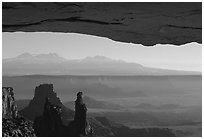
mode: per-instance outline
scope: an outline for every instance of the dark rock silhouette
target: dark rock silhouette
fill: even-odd
[[[29,106],[24,109],[29,119],[34,117],[34,124],[30,121],[26,120],[25,118],[18,114],[17,108],[15,104],[13,89],[11,88],[2,88],[2,97],[3,101],[2,106],[3,115],[2,124],[2,136],[18,136],[23,137],[28,136],[51,137],[72,137],[102,136],[109,137],[113,136],[126,137],[146,137],[171,136],[175,136],[172,130],[167,128],[150,128],[132,129],[128,127],[121,124],[115,123],[111,121],[105,117],[87,117],[87,108],[83,101],[82,92],[77,92],[77,98],[75,102],[75,116],[66,115],[66,110],[63,111],[64,106],[62,104],[60,100],[56,97],[56,93],[54,93],[52,84],[43,84],[35,88],[35,95]],[[70,118],[69,122],[65,122],[62,120],[66,118]],[[37,112],[37,115],[33,115]],[[62,116],[65,112],[64,117]],[[36,111],[39,109],[40,111]]]
[[[34,98],[32,99],[27,107],[20,111],[21,114],[27,118],[33,121],[35,118],[43,115],[44,107],[46,98],[49,98],[50,103],[53,105],[61,107],[62,113],[62,118],[63,120],[68,119],[72,119],[74,115],[74,111],[71,110],[65,107],[57,96],[53,89],[53,85],[51,84],[41,84],[35,88],[35,91]]]
[[[89,124],[88,120],[87,122],[87,118],[86,116],[87,110],[86,106],[83,102],[83,98],[82,97],[83,93],[82,92],[78,92],[77,94],[77,98],[75,102],[75,115],[74,120],[72,124],[74,124],[76,129],[75,133],[77,137],[78,136],[89,136],[93,134],[93,130]]]
[[[77,137],[82,136],[93,136],[93,127],[90,125],[86,115],[87,111],[86,105],[83,103],[83,99],[82,97],[83,93],[82,92],[78,92],[77,94],[77,98],[75,102],[75,113],[74,120],[70,122],[68,126],[68,131],[72,134],[69,134],[69,136],[73,136]]]
[[[12,87],[3,87],[2,90],[2,136],[5,137],[30,137],[35,136],[34,130],[33,127],[33,123],[30,121],[25,119],[25,118],[18,114],[17,105],[16,107],[15,101],[13,89]]]
[[[83,102],[82,96],[82,92],[80,92],[77,94],[77,98],[75,102],[75,115],[74,120],[76,124],[77,132],[78,135],[83,134],[81,135],[86,135],[85,129],[87,124],[86,119],[86,114],[87,110],[86,106]]]
[[[55,136],[92,136],[93,134],[93,130],[91,126],[89,124],[86,118],[86,114],[87,110],[86,106],[83,102],[82,97],[82,92],[79,92],[77,95],[77,99],[75,102],[75,113],[74,120],[73,120],[67,125],[63,124],[62,119],[62,111],[61,107],[58,106],[51,103],[50,99],[47,97],[45,98],[45,102],[44,106],[43,115],[40,116],[35,118],[34,123],[34,128],[37,136],[43,137],[42,136],[46,137]]]
[[[46,137],[53,136],[65,136],[67,135],[65,131],[66,131],[66,127],[62,125],[61,108],[59,106],[53,105],[50,103],[49,98],[46,98],[45,101],[43,115],[39,117],[35,118],[34,123],[34,127],[36,134],[36,136]]]

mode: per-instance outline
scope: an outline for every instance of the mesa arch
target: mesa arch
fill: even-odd
[[[53,32],[74,33],[78,33],[106,37],[113,40],[122,42],[140,44],[147,46],[152,46],[158,44],[169,44],[180,45],[192,42],[202,43],[202,2],[186,3],[166,3],[160,3],[156,2],[152,3],[148,2],[144,3],[92,3],[86,3],[54,2],[44,3],[34,2],[22,3],[18,2],[16,3],[2,2],[2,32],[15,32],[19,31],[24,32]]]

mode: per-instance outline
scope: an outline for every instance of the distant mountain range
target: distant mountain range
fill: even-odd
[[[34,55],[27,53],[25,53],[13,58],[2,59],[4,60],[2,62],[3,66],[2,71],[3,71],[3,75],[39,75],[199,75],[202,73],[200,72],[183,71],[171,70],[152,68],[146,67],[136,63],[130,63],[120,60],[114,60],[103,56],[87,57],[83,59],[77,60],[69,60],[59,56],[55,53],[44,54]]]

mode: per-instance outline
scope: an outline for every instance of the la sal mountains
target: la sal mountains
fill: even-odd
[[[199,75],[202,73],[198,72],[170,70],[154,68],[146,67],[140,64],[136,63],[130,63],[120,60],[114,60],[103,56],[87,57],[83,59],[70,60],[59,56],[55,53],[42,54],[34,55],[28,53],[24,53],[16,57],[3,59],[2,63],[3,65],[2,72],[3,70],[3,75],[32,75],[36,74],[41,75],[101,75],[126,76],[131,75],[129,76],[136,75],[172,75]]]

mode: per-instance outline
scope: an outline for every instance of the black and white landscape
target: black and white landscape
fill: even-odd
[[[59,56],[55,53],[43,54],[33,55],[28,53],[24,53],[14,58],[11,58],[3,59],[2,63],[3,65],[3,74],[6,75],[62,75],[75,75],[92,76],[97,75],[120,76],[142,76],[147,75],[151,76],[166,75],[199,75],[202,73],[200,72],[190,72],[186,71],[168,70],[153,68],[146,67],[140,64],[136,63],[130,63],[120,60],[115,60],[102,56],[87,57],[83,59],[75,60],[69,60]]]
[[[78,3],[30,3],[3,3],[3,33],[2,79],[2,136],[13,137],[109,137],[202,137],[202,49],[200,36],[202,31],[201,19],[202,3],[196,3],[148,3]],[[95,35],[99,37],[75,34],[76,33]],[[103,36],[114,40],[104,39]],[[41,34],[37,31],[46,31]],[[154,45],[151,49],[149,45]],[[16,31],[24,31],[20,33]]]
[[[134,129],[158,128],[161,129],[166,128],[171,129],[171,134],[177,136],[201,136],[202,111],[201,113],[202,99],[201,100],[202,77],[200,72],[189,72],[158,69],[145,67],[139,64],[113,60],[102,56],[90,57],[80,60],[68,60],[55,54],[44,54],[34,55],[28,54],[23,54],[15,58],[3,59],[3,82],[3,86],[12,86],[15,90],[16,103],[21,113],[24,114],[30,101],[33,97],[34,88],[40,84],[51,83],[54,85],[54,89],[65,107],[74,110],[74,101],[76,92],[82,91],[86,95],[82,98],[88,109],[88,117],[104,117],[100,120],[107,120],[110,122],[114,122],[130,128],[122,136],[141,136],[137,134],[128,134]],[[104,136],[109,136],[109,134],[97,134]],[[26,113],[32,113],[33,109]],[[40,101],[40,99],[34,101]]]

